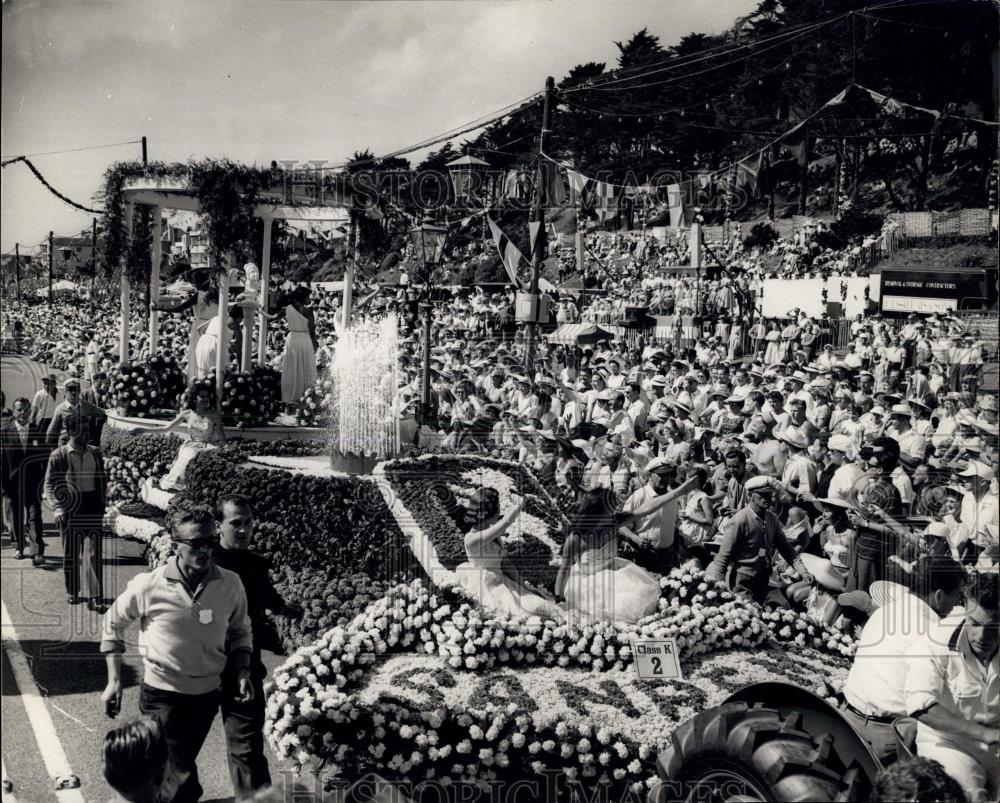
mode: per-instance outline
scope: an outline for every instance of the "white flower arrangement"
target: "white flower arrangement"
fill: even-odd
[[[814,688],[817,676],[830,682],[818,691],[829,697],[846,676],[846,663],[804,647],[795,652],[767,649],[771,626],[768,613],[686,566],[663,578],[659,611],[631,628],[601,622],[584,625],[498,617],[486,613],[458,588],[433,588],[418,580],[394,587],[347,626],[334,628],[295,654],[276,672],[269,694],[265,732],[280,757],[300,765],[321,763],[351,777],[372,768],[401,779],[416,766],[457,782],[482,782],[506,771],[519,775],[557,770],[567,777],[599,778],[626,788],[635,783],[644,788],[654,769],[651,763],[677,725],[695,712],[724,700],[735,688],[756,681],[783,679]],[[686,679],[653,685],[639,680],[632,670],[630,642],[632,638],[677,638]],[[454,763],[457,754],[474,763]]]

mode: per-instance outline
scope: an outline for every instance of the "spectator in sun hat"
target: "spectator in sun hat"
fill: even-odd
[[[907,402],[912,413],[911,424],[913,431],[925,438],[926,442],[930,443],[935,429],[930,417],[932,411],[930,405],[921,400],[914,398],[910,398]]]
[[[808,440],[797,428],[787,427],[778,438],[785,444],[787,451],[787,458],[781,474],[781,481],[784,486],[799,492],[815,492],[817,485],[817,466],[808,453]]]
[[[918,755],[938,761],[972,801],[997,800],[998,782],[995,753],[1000,737],[1000,699],[996,690],[998,631],[1000,620],[998,593],[998,576],[996,572],[978,572],[964,588],[964,618],[958,625],[952,620],[945,620],[908,650],[904,692],[907,714],[917,720],[916,748]]]
[[[1000,510],[996,493],[991,488],[991,484],[996,475],[995,468],[978,461],[971,461],[964,469],[956,473],[956,477],[967,490],[962,500],[960,517],[961,525],[958,539],[960,544],[959,551],[966,563],[974,563],[980,552],[995,541],[996,528],[1000,522]],[[993,537],[989,532],[989,527],[993,528]]]
[[[889,604],[876,607],[864,627],[853,663],[843,690],[842,714],[867,741],[881,762],[890,763],[896,758],[899,739],[893,723],[907,713],[906,681],[911,647],[926,647],[928,637],[960,600],[966,575],[952,558],[922,556],[913,568],[913,591],[902,595]]]

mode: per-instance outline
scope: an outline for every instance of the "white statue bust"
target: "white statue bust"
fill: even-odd
[[[260,270],[254,263],[249,262],[244,265],[243,271],[244,275],[244,289],[237,299],[238,303],[257,304],[260,287]]]

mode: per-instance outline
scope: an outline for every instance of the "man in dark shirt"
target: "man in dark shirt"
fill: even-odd
[[[245,589],[253,635],[251,666],[251,680],[254,690],[254,699],[247,703],[238,702],[225,695],[221,706],[229,754],[230,769],[237,800],[252,796],[256,791],[271,785],[271,779],[263,748],[263,729],[265,709],[263,686],[266,670],[261,660],[262,634],[271,630],[266,611],[292,618],[301,617],[302,610],[285,602],[273,587],[269,575],[270,563],[267,558],[248,549],[253,530],[253,518],[249,499],[239,495],[227,495],[217,501],[216,516],[220,542],[213,555],[216,565],[234,572],[241,578]],[[223,688],[234,683],[235,667],[227,666],[223,674]]]
[[[898,463],[898,446],[893,439],[883,437],[875,440],[872,445],[861,449],[861,457],[868,459],[869,469],[865,476],[856,484],[859,514],[852,514],[856,535],[851,557],[852,565],[851,578],[848,582],[847,591],[861,590],[867,592],[874,581],[886,579],[886,572],[889,566],[888,557],[896,553],[898,538],[896,531],[880,522],[887,516],[894,519],[901,516],[903,511],[900,492],[893,480],[893,473]]]

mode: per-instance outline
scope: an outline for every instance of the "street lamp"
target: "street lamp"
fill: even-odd
[[[430,370],[432,306],[430,302],[431,275],[433,267],[441,263],[448,229],[435,225],[430,216],[425,216],[421,225],[410,230],[409,235],[416,255],[423,263],[423,277],[426,283],[425,299],[421,306],[423,317],[423,339],[421,400],[418,423],[423,424],[428,422],[430,411]]]
[[[484,188],[485,178],[490,167],[488,162],[469,155],[465,155],[447,163],[446,167],[451,177],[456,201],[460,203],[482,200],[485,206],[485,197],[479,197]]]

